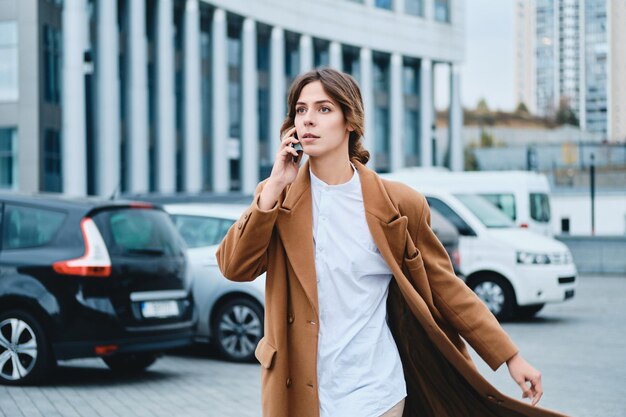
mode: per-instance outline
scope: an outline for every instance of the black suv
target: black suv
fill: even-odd
[[[185,245],[168,215],[160,208],[151,204],[81,198],[75,199],[38,195],[0,194],[0,384],[25,384],[41,380],[58,360],[100,356],[111,369],[126,372],[140,371],[151,365],[162,350],[190,344],[196,319],[191,296],[186,262]]]

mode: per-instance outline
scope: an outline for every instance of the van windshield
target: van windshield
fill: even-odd
[[[487,228],[502,228],[515,227],[514,222],[503,212],[498,209],[489,201],[483,197],[473,194],[454,194]]]

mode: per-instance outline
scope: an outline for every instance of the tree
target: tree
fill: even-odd
[[[556,122],[559,124],[567,124],[575,126],[579,126],[579,121],[576,115],[572,109],[569,103],[569,98],[564,96],[560,98],[559,102],[559,106],[558,110],[556,114]]]
[[[530,113],[527,107],[524,102],[519,102],[515,111],[515,114],[519,116],[528,116],[531,114]]]

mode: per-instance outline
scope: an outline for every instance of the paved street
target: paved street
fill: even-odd
[[[118,377],[111,374],[99,360],[76,360],[62,363],[54,380],[44,387],[0,387],[0,417],[26,416],[31,417],[75,417],[176,416],[197,417],[228,416],[237,417],[260,416],[259,367],[255,364],[242,365],[223,362],[206,349],[194,348],[166,356],[141,377]],[[582,277],[579,282],[578,294],[574,300],[560,305],[548,306],[534,320],[504,324],[506,329],[521,349],[527,360],[542,371],[545,392],[542,405],[579,417],[625,417],[626,411],[626,277]],[[505,366],[494,374],[480,361],[484,375],[505,393],[519,397],[519,389],[510,379]]]

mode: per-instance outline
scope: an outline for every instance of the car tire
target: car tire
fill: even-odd
[[[212,332],[214,344],[221,356],[228,360],[236,362],[249,362],[254,360],[254,352],[258,343],[263,335],[264,317],[262,307],[257,303],[247,298],[240,297],[229,301],[219,307],[212,322]]]
[[[27,312],[19,310],[12,310],[0,314],[0,383],[7,385],[27,385],[39,382],[49,375],[54,361],[44,328],[34,316]]]
[[[542,310],[545,305],[546,304],[533,304],[535,305],[518,306],[516,310],[516,316],[520,318],[527,319],[533,318],[540,310]]]
[[[142,372],[155,363],[159,356],[159,354],[152,352],[143,352],[139,353],[115,354],[102,358],[111,371],[120,374],[136,374]]]
[[[509,282],[505,279],[497,275],[483,275],[472,281],[470,287],[485,304],[491,312],[500,322],[512,318],[514,312],[514,308],[516,304],[514,291]]]

